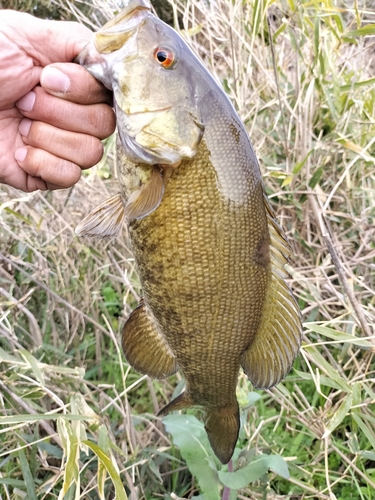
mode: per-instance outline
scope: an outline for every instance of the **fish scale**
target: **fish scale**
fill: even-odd
[[[136,258],[145,298],[159,325],[162,333],[178,359],[178,363],[188,382],[188,391],[196,404],[210,403],[225,407],[233,400],[238,375],[240,355],[246,350],[259,324],[267,281],[268,270],[254,263],[253,249],[267,227],[266,218],[257,217],[257,224],[249,225],[249,219],[254,211],[251,202],[245,207],[236,207],[235,203],[225,199],[216,185],[216,171],[210,160],[207,148],[203,139],[194,159],[182,163],[166,183],[163,199],[158,209],[148,216],[129,225],[132,247]],[[197,373],[200,379],[211,378],[215,391],[207,383],[203,392],[195,387]],[[199,210],[196,200],[205,200],[205,210]],[[262,204],[262,187],[259,182],[259,198]],[[236,336],[228,336],[227,331],[236,331]]]
[[[281,381],[291,368],[301,343],[301,324],[298,306],[285,280],[284,266],[290,253],[289,244],[265,196],[259,166],[245,128],[225,93],[184,41],[175,31],[152,15],[149,0],[133,0],[122,12],[95,34],[92,42],[79,55],[78,62],[113,91],[118,129],[117,152],[120,192],[94,209],[77,227],[76,234],[92,236],[117,236],[123,223],[127,225],[143,291],[142,301],[128,318],[122,333],[122,346],[129,365],[153,378],[165,378],[180,369],[186,380],[185,390],[160,411],[160,415],[197,405],[205,410],[204,421],[209,440],[215,454],[225,464],[231,459],[238,437],[241,416],[235,392],[240,366],[256,388],[269,388]]]

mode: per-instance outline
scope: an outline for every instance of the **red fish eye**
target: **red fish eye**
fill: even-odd
[[[165,68],[170,68],[173,64],[175,60],[173,52],[170,49],[158,47],[154,52],[154,57],[158,62],[159,64]]]

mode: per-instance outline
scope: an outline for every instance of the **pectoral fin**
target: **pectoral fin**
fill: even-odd
[[[113,237],[118,235],[121,229],[125,216],[124,205],[120,194],[116,194],[116,195],[105,201],[90,212],[80,223],[76,228],[75,233],[79,236]]]
[[[155,210],[159,205],[163,196],[164,190],[164,183],[162,173],[158,167],[153,167],[150,179],[138,190],[131,194],[125,207],[125,215],[128,220],[140,219],[146,216]]]
[[[122,333],[122,345],[125,356],[130,365],[142,374],[148,375],[152,378],[161,379],[173,374],[177,371],[177,363],[174,355],[160,331],[155,320],[144,302],[141,302],[139,306],[131,313],[126,323]]]
[[[257,388],[269,388],[275,385],[283,379],[291,369],[294,360],[298,353],[301,342],[302,327],[299,308],[290,289],[283,279],[286,275],[284,266],[290,253],[290,247],[285,235],[275,219],[274,212],[265,197],[265,205],[271,242],[271,258],[270,283],[266,297],[261,323],[253,341],[243,355],[241,361],[241,365],[252,383]]]

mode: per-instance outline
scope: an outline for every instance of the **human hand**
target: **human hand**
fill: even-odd
[[[79,180],[82,168],[91,167],[101,159],[104,150],[100,140],[110,135],[115,130],[115,117],[111,106],[112,95],[83,68],[76,64],[70,63],[91,38],[92,34],[88,29],[78,23],[40,20],[27,14],[11,11],[0,11],[0,118],[0,182],[29,192],[39,189],[44,190],[70,187]]]

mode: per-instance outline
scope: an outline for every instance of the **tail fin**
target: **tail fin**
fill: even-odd
[[[233,454],[238,437],[240,425],[239,408],[238,403],[236,402],[231,406],[208,409],[206,413],[205,422],[205,428],[212,448],[215,454],[223,464],[228,463]]]
[[[194,403],[186,393],[187,392],[182,392],[182,393],[165,406],[159,411],[157,416],[166,416],[171,411],[179,410],[188,408],[189,407],[193,406]]]

